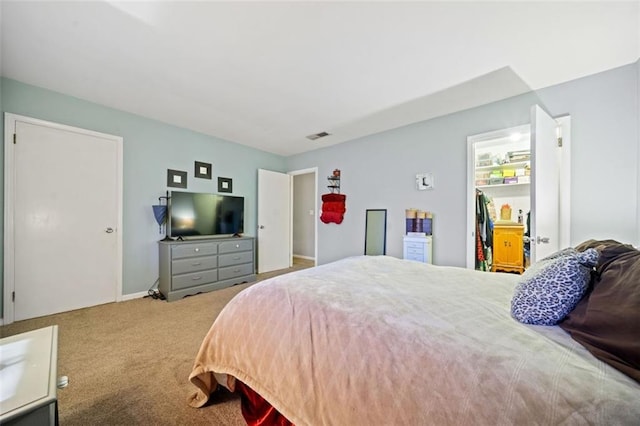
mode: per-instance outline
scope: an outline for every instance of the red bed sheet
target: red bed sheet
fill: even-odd
[[[240,392],[241,396],[241,408],[243,416],[249,426],[293,426],[293,424],[280,413],[263,398],[248,386],[240,381],[236,379],[236,391]]]

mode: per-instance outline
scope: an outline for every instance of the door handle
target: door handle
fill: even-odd
[[[110,227],[106,228],[105,232],[108,233],[113,233],[114,231],[114,229]]]
[[[536,243],[538,244],[545,243],[543,244],[548,244],[550,242],[550,238],[548,237],[542,237],[538,236],[536,239]]]
[[[264,229],[264,225],[260,225],[259,228],[260,229]]]

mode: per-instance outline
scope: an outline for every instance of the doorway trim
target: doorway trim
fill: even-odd
[[[559,219],[560,223],[559,236],[560,247],[564,248],[571,245],[571,116],[567,114],[562,116],[554,117],[560,127],[560,133],[558,136],[562,141],[562,148],[559,162],[560,166],[560,171],[559,176],[560,180],[559,197],[560,197],[559,204]]]
[[[122,277],[123,263],[122,258],[123,246],[122,242],[123,216],[122,208],[123,192],[123,137],[93,131],[11,113],[5,113],[4,124],[4,214],[4,241],[3,302],[2,324],[6,325],[14,322],[15,313],[12,295],[15,290],[15,269],[14,265],[15,245],[14,225],[15,193],[14,145],[13,140],[17,122],[23,122],[35,125],[107,139],[113,141],[116,145],[117,158],[116,173],[117,202],[116,235],[116,280],[114,289],[116,302],[122,301]]]
[[[466,269],[475,269],[475,224],[474,220],[475,212],[475,152],[474,147],[476,143],[508,136],[512,132],[530,132],[531,123],[523,125],[481,133],[467,137],[467,188],[465,192],[467,199],[467,231],[465,240],[466,252]],[[554,117],[560,129],[558,137],[562,137],[562,148],[559,152],[560,179],[559,226],[559,244],[561,248],[568,247],[571,243],[571,148],[571,116],[568,114]]]
[[[318,252],[318,167],[311,168],[303,169],[288,172],[289,175],[294,176],[314,173],[314,175],[314,227],[314,266],[317,266]],[[290,240],[289,245],[291,249],[291,257],[293,257],[293,212],[294,204],[293,185],[292,185],[290,197],[290,210],[291,208],[290,217]]]

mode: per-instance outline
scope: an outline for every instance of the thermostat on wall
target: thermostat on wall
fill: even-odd
[[[418,190],[422,190],[433,189],[434,185],[434,181],[433,174],[431,173],[423,173],[421,174],[417,174],[416,177],[416,186]]]

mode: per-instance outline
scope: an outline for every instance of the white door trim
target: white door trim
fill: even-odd
[[[466,190],[467,208],[467,219],[466,258],[466,267],[469,269],[475,269],[475,254],[476,240],[475,213],[476,209],[475,184],[475,145],[478,143],[508,137],[514,133],[519,133],[524,134],[530,132],[530,124],[529,124],[496,130],[469,136],[467,138],[467,186]]]
[[[559,175],[560,181],[560,200],[559,208],[560,220],[559,239],[560,249],[571,246],[571,150],[571,115],[563,115],[565,116],[554,117],[559,125],[561,134],[559,135],[562,139],[562,149],[560,153],[560,171]]]
[[[531,128],[529,124],[468,136],[467,139],[467,223],[466,246],[466,268],[475,269],[475,217],[475,169],[474,156],[475,143],[493,139],[510,134],[509,131],[524,131]],[[561,128],[563,143],[560,162],[561,166],[560,175],[560,200],[559,213],[560,235],[559,244],[562,249],[571,245],[571,116],[567,114],[561,116],[553,117],[558,123]]]
[[[318,167],[310,168],[292,171],[287,173],[292,176],[314,173],[314,184],[314,211],[316,214],[314,224],[314,265],[317,265],[318,251],[318,187]],[[291,257],[293,257],[292,251],[293,249],[293,201],[293,188],[291,191],[291,199],[290,206],[291,210],[290,217],[290,239],[291,239],[290,243]]]
[[[122,301],[122,231],[123,167],[123,137],[111,135],[75,127],[5,112],[4,151],[4,257],[3,310],[3,324],[11,324],[14,320],[14,306],[12,300],[12,295],[15,289],[14,249],[15,251],[14,230],[15,174],[13,161],[14,155],[14,148],[13,139],[16,127],[18,121],[40,126],[112,140],[116,144],[117,156],[117,199],[116,248],[117,252],[116,269],[116,282],[114,290],[116,301]]]

